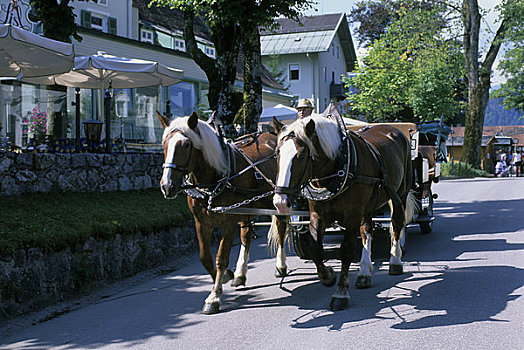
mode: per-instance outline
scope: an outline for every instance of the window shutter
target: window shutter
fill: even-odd
[[[81,10],[81,26],[85,28],[91,28],[91,12],[85,10]]]
[[[108,27],[108,33],[110,34],[117,35],[117,19],[113,17],[108,17],[108,23],[107,21]]]

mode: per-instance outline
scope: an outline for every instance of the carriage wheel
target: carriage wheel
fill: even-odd
[[[424,221],[419,223],[420,231],[421,229],[422,234],[428,234],[432,232],[433,221],[431,220],[429,221]],[[429,205],[427,209],[427,217],[429,218],[433,218],[433,199],[431,191],[429,194]]]
[[[307,256],[305,248],[306,248],[310,240],[309,229],[306,225],[298,225],[300,226],[293,227],[292,230],[293,247],[295,252],[298,257],[302,259],[308,260],[311,259]]]

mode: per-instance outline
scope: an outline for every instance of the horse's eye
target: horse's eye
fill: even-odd
[[[190,145],[189,142],[184,142],[183,144],[183,148],[187,148],[185,149],[189,148]]]

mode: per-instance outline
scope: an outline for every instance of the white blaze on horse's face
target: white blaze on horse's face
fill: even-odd
[[[294,158],[298,153],[298,152],[292,139],[288,139],[282,143],[279,153],[279,167],[277,175],[276,186],[281,187],[289,187],[290,183],[291,175],[291,170],[292,162]],[[280,215],[281,214],[288,214],[291,210],[290,203],[286,194],[275,194],[273,199],[273,203]]]
[[[167,149],[165,158],[164,163],[175,163],[175,155],[176,147],[177,143],[183,144],[186,138],[183,134],[177,132],[170,138],[167,145]],[[169,192],[173,185],[172,178],[173,173],[173,169],[169,167],[164,167],[162,177],[160,183],[161,190],[164,196],[173,198],[176,197],[176,193],[172,196]]]

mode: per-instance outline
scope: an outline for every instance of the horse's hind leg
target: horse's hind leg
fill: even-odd
[[[371,287],[371,279],[373,270],[373,266],[371,258],[372,226],[370,221],[365,221],[360,227],[360,233],[363,245],[358,275],[356,280],[355,287],[359,289],[367,288]]]
[[[341,268],[339,280],[337,290],[333,295],[330,302],[330,309],[334,311],[338,310],[342,310],[346,309],[349,305],[349,270],[350,264],[353,258],[354,246],[353,248],[354,239],[354,235],[347,234],[355,231],[344,231],[344,238],[342,243],[340,247],[340,252]]]
[[[250,246],[254,231],[252,223],[241,222],[240,236],[241,238],[241,245],[239,255],[237,262],[233,280],[231,283],[232,287],[245,286],[247,277],[248,266]]]
[[[400,238],[404,233],[405,220],[405,216],[404,209],[402,205],[394,205],[390,200],[391,214],[391,222],[390,231],[391,245],[389,267],[389,275],[399,275],[403,273],[402,256],[402,251],[400,243]]]
[[[214,287],[210,295],[206,298],[204,306],[202,310],[204,314],[214,314],[219,312],[222,294],[223,294],[223,284],[233,277],[233,272],[227,269],[228,268],[230,252],[233,244],[234,236],[236,229],[236,223],[228,223],[221,226],[223,232],[223,236],[216,257],[216,264],[217,270]]]

